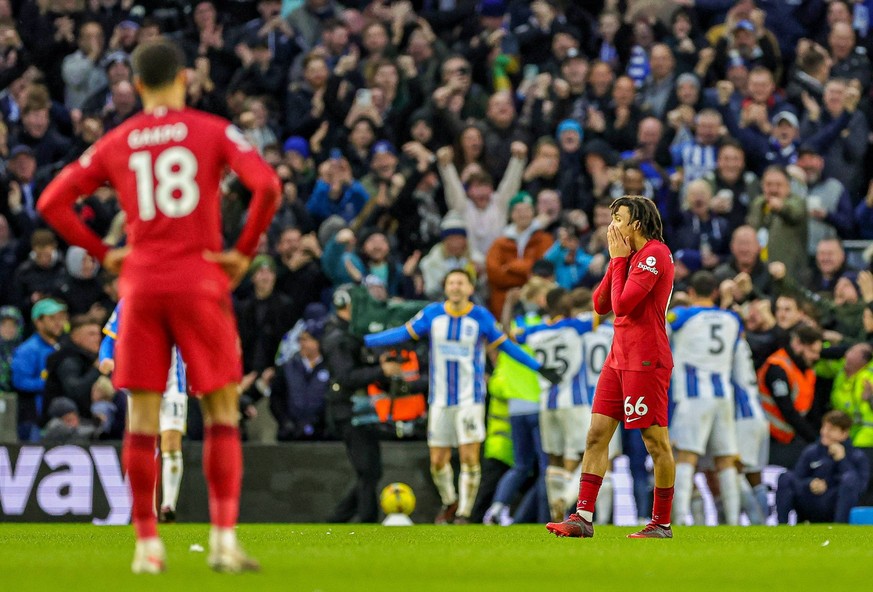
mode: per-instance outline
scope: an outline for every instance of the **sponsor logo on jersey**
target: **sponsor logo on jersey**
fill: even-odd
[[[655,268],[649,265],[647,265],[642,262],[638,262],[637,267],[640,269],[651,272],[655,275],[659,275],[659,271]],[[653,257],[650,257],[646,260],[653,260]]]
[[[654,267],[656,263],[656,258],[653,256],[648,256],[646,260],[646,265],[651,266],[649,267]]]
[[[441,355],[447,358],[457,358],[459,359],[469,357],[471,354],[471,350],[470,346],[461,344],[440,344],[437,349]]]
[[[140,130],[134,130],[129,133],[128,138],[128,144],[131,149],[136,149],[144,147],[182,141],[188,136],[188,128],[183,122],[178,122],[173,124],[167,124]]]

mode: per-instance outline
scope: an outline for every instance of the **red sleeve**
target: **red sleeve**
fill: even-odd
[[[281,184],[276,173],[247,141],[240,130],[229,124],[225,131],[226,157],[231,169],[237,174],[242,182],[253,194],[248,210],[246,222],[234,248],[246,256],[252,256],[256,250],[261,234],[266,231],[277,209],[281,193]]]
[[[612,287],[611,292],[613,309],[616,315],[626,315],[633,311],[636,307],[651,291],[657,282],[659,273],[657,256],[651,255],[644,260],[640,262],[627,273],[628,258],[618,258],[622,263],[610,268],[612,279]],[[660,265],[661,270],[665,270],[666,262],[662,261]]]
[[[611,259],[603,278],[595,289],[593,296],[594,311],[601,315],[609,314],[612,310],[611,293],[611,273],[612,261]]]
[[[103,243],[100,237],[84,224],[74,211],[73,206],[80,197],[89,195],[108,180],[99,161],[99,153],[96,146],[88,150],[76,161],[66,166],[52,181],[41,194],[37,204],[37,210],[42,217],[67,243],[83,247],[101,263],[110,248]]]

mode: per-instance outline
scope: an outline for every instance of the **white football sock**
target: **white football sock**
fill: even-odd
[[[562,503],[562,513],[571,498],[566,498],[567,482],[570,477],[570,473],[561,467],[555,466],[548,466],[546,469],[545,481],[546,487],[547,498],[550,509],[554,507],[560,502]]]
[[[176,451],[162,453],[162,507],[167,507],[175,511],[180,489],[183,472],[183,463],[181,451]]]
[[[721,498],[725,515],[725,521],[727,525],[739,525],[740,497],[737,481],[738,472],[735,467],[731,466],[718,472],[719,487],[721,492]]]
[[[691,497],[693,486],[694,466],[689,463],[677,463],[674,490],[674,496],[672,514],[672,521],[680,525],[689,525],[690,505]]]
[[[431,465],[431,473],[432,479],[439,493],[443,505],[448,506],[458,501],[458,498],[454,482],[454,476],[453,469],[450,463],[448,463],[440,469],[436,469]]]
[[[213,526],[210,528],[209,541],[210,549],[214,551],[220,547],[225,548],[234,548],[237,544],[236,532],[234,528],[224,528]]]
[[[761,509],[765,523],[770,514],[769,491],[767,485],[764,483],[760,483],[754,487],[753,490],[756,498]]]
[[[504,503],[495,501],[491,505],[486,511],[483,517],[483,524],[494,524],[498,523],[500,514],[506,507]]]
[[[481,467],[479,464],[473,465],[462,464],[459,481],[459,497],[457,515],[464,517],[469,517],[471,513],[478,491],[481,479]]]
[[[760,507],[749,482],[744,474],[738,474],[737,479],[738,488],[740,493],[740,502],[741,510],[745,512],[749,520],[752,525],[760,525],[764,524],[764,517]]]

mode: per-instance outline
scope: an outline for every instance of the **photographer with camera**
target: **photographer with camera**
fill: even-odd
[[[389,352],[377,356],[366,350],[362,340],[351,331],[352,310],[350,293],[348,287],[340,287],[333,294],[335,313],[328,322],[321,342],[322,350],[331,378],[327,396],[327,420],[329,429],[343,440],[348,456],[357,476],[356,482],[338,504],[328,521],[338,523],[351,521],[355,516],[361,523],[374,523],[378,521],[378,500],[377,487],[382,474],[381,450],[379,443],[379,419],[366,393],[371,382],[389,386],[393,377],[402,377],[404,370],[399,361],[391,361]]]

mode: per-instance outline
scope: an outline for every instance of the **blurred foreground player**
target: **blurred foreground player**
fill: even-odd
[[[183,474],[182,439],[186,432],[187,422],[187,382],[184,362],[177,348],[173,346],[171,356],[171,364],[163,394],[159,418],[159,436],[162,461],[161,465],[162,475],[161,481],[162,491],[160,521],[166,523],[175,522],[175,513]],[[119,302],[103,329],[104,337],[101,344],[98,356],[98,368],[103,375],[111,375],[115,367],[115,345],[118,338],[118,330],[123,302]]]
[[[238,425],[238,383],[241,378],[239,340],[229,292],[245,274],[259,237],[271,220],[280,194],[279,179],[238,130],[226,120],[185,107],[186,74],[180,49],[169,41],[159,40],[139,46],[133,56],[135,83],[145,111],[118,126],[62,171],[43,193],[38,206],[41,215],[70,243],[84,247],[110,271],[121,273],[120,289],[126,311],[120,325],[116,356],[115,386],[131,391],[128,429],[123,446],[123,462],[128,473],[133,499],[132,517],[137,540],[132,568],[135,573],[159,573],[165,569],[164,549],[157,532],[153,500],[156,478],[155,450],[161,403],[174,343],[185,353],[191,392],[200,393],[205,426],[203,465],[208,487],[211,522],[209,564],[216,571],[236,572],[259,569],[258,563],[246,556],[237,542],[234,528],[238,517],[242,470],[242,456]],[[111,250],[75,216],[72,204],[107,182],[116,189],[127,218],[128,247]],[[222,253],[219,183],[228,166],[253,193],[245,227],[234,248]]]
[[[607,230],[608,248],[611,259],[608,270],[594,294],[594,309],[599,314],[615,313],[613,342],[597,385],[593,403],[591,424],[587,439],[576,513],[563,522],[547,523],[547,529],[559,536],[588,538],[594,535],[592,520],[595,502],[609,462],[608,451],[610,439],[622,420],[626,429],[641,429],[644,442],[654,464],[655,496],[651,522],[639,532],[631,534],[628,538],[672,538],[670,519],[675,473],[675,467],[668,430],[668,389],[673,363],[665,322],[666,311],[672,291],[674,270],[672,256],[663,241],[661,216],[652,201],[640,196],[624,196],[614,201],[611,207],[612,221]]]

